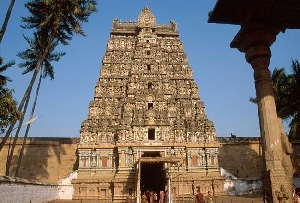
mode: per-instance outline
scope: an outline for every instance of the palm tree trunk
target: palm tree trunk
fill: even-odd
[[[23,140],[22,147],[19,154],[17,166],[15,172],[15,177],[18,177],[19,173],[19,171],[21,164],[23,156],[23,154],[27,137],[28,137],[28,133],[30,128],[30,122],[27,126]],[[37,101],[40,88],[42,77],[42,69],[40,69],[40,75],[38,85],[37,84],[35,99],[32,108],[30,116],[30,119],[32,119],[34,114],[35,109]]]
[[[24,119],[24,116],[21,116],[23,117],[19,120],[19,124],[13,141],[12,146],[12,147],[9,154],[8,153],[8,158],[6,164],[6,170],[5,175],[7,176],[11,175],[9,173],[12,160],[13,156],[14,149],[17,141],[20,130]],[[28,97],[25,104],[25,108],[26,110],[29,103],[30,97]]]
[[[27,89],[24,94],[23,98],[18,108],[19,111],[22,111],[24,104],[27,98],[30,97],[30,96],[34,82],[35,82],[38,72],[42,65],[51,47],[51,45],[54,39],[54,35],[52,34],[49,38],[47,44],[44,49],[40,56],[35,69],[32,77]],[[14,121],[8,129],[0,144],[0,153],[10,135],[17,121]],[[24,118],[27,109],[25,107],[23,113],[23,114],[20,119],[20,120]],[[21,128],[21,125],[19,125],[18,128]]]
[[[38,73],[38,69],[35,69],[32,77],[27,89],[24,94],[23,98],[19,105],[18,110],[21,111],[22,111],[24,104],[28,97],[30,97],[30,96],[32,89],[34,83]],[[8,129],[0,144],[0,151],[1,151],[10,135],[13,130],[15,125],[18,122],[16,121],[11,124],[11,125]],[[26,111],[25,109],[25,113],[22,114],[20,119],[18,120],[22,121],[21,120],[23,121]],[[19,124],[19,128],[20,127],[23,125]]]
[[[31,80],[27,89],[19,106],[20,112],[25,102],[25,104],[22,116],[21,116],[17,131],[15,136],[10,154],[6,164],[6,175],[9,175],[9,172],[11,164],[13,154],[15,146],[16,143],[18,138],[18,134],[22,126],[23,121],[26,113],[33,85],[37,76],[38,72],[41,68],[46,57],[49,52],[52,43],[54,39],[54,35],[52,34],[49,38],[45,47],[45,48],[42,52],[37,63]],[[0,144],[0,151],[1,151],[7,140],[9,136],[14,128],[13,128],[16,122],[14,122],[7,131],[5,136]]]
[[[11,0],[11,2],[6,14],[5,19],[3,23],[2,27],[0,31],[0,44],[1,44],[4,34],[6,30],[7,25],[12,11],[15,1],[16,0]]]

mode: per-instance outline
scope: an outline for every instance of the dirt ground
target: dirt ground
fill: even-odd
[[[218,196],[214,198],[214,203],[263,203],[263,200],[261,196]],[[87,200],[83,201],[79,200],[54,200],[56,201],[51,201],[51,203],[97,203],[101,201],[97,200]],[[194,203],[194,200],[192,199],[190,199],[188,200],[177,201],[173,203]]]
[[[263,203],[263,199],[262,196],[217,196],[219,197],[215,197],[215,199],[214,203]]]

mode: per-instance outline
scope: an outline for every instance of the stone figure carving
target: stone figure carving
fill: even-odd
[[[112,49],[113,47],[113,43],[110,39],[107,45],[108,49]]]
[[[116,28],[118,20],[117,18],[113,18],[113,20],[112,25],[113,23],[112,27],[115,28]]]
[[[293,172],[293,168],[290,156],[293,152],[292,144],[289,142],[288,138],[285,134],[284,130],[284,126],[283,126],[281,118],[278,118],[278,120],[280,128],[281,135],[282,149],[282,165],[284,169],[286,176],[289,180],[290,181],[292,182]]]
[[[154,16],[151,12],[149,8],[150,7],[145,7],[142,11],[140,15],[139,16],[138,21],[138,25],[142,27],[147,26],[154,26],[156,25],[156,21]]]
[[[114,24],[117,23],[118,19],[117,18],[113,18],[113,22]]]
[[[277,198],[279,201],[279,203],[288,203],[289,201],[288,202],[289,197],[288,193],[285,187],[283,186],[285,185],[281,185],[280,187],[280,191],[275,191],[277,196]]]
[[[88,133],[84,131],[82,133],[81,131],[81,136],[80,143],[84,144],[87,143],[88,143],[89,139]]]

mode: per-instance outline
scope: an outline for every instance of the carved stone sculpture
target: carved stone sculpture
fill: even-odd
[[[82,124],[80,131],[81,140],[78,146],[79,163],[78,178],[74,183],[74,194],[73,199],[98,199],[116,202],[125,202],[128,196],[136,195],[136,202],[140,202],[141,189],[143,185],[150,187],[149,180],[142,175],[146,173],[145,165],[153,169],[149,172],[152,179],[162,179],[156,182],[153,189],[164,190],[167,183],[167,176],[180,172],[185,177],[184,182],[178,178],[173,180],[173,184],[177,191],[181,188],[186,188],[178,193],[178,198],[190,193],[192,190],[190,182],[193,181],[195,185],[210,185],[212,175],[218,181],[220,191],[223,177],[219,173],[216,137],[214,125],[206,116],[204,104],[200,99],[197,85],[192,75],[192,70],[187,61],[187,57],[183,49],[182,43],[179,38],[179,33],[176,22],[171,20],[170,25],[159,25],[148,7],[145,7],[140,14],[137,24],[130,21],[114,19],[106,52],[103,58],[99,79],[96,83],[95,88],[94,99],[90,102],[88,117]],[[207,160],[198,154],[205,150]],[[97,193],[82,193],[83,190],[92,191],[101,191]],[[98,156],[92,156],[94,151]],[[199,176],[204,176],[200,181]],[[208,171],[210,176],[206,176]]]
[[[280,118],[278,118],[279,122],[281,135],[282,149],[282,165],[284,169],[286,177],[292,182],[293,174],[293,168],[292,164],[291,157],[290,157],[293,152],[292,144],[289,142],[288,138],[285,133],[284,131],[284,127]]]

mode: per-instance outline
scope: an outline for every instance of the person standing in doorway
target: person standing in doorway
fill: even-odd
[[[159,203],[164,203],[164,200],[165,194],[163,190],[161,190],[159,194]]]
[[[200,192],[200,188],[199,190],[198,188],[197,193],[195,197],[195,203],[205,203],[204,197],[203,193]]]
[[[147,197],[145,193],[145,191],[142,196],[142,203],[147,203]]]
[[[150,203],[154,203],[154,191],[151,190],[149,193],[149,201]]]
[[[154,202],[157,202],[158,198],[157,192],[154,192]]]
[[[167,189],[165,192],[165,203],[168,203],[169,201],[169,194]]]
[[[206,198],[206,203],[213,203],[214,202],[214,198],[212,194],[211,195],[210,191],[208,191],[208,194]]]

